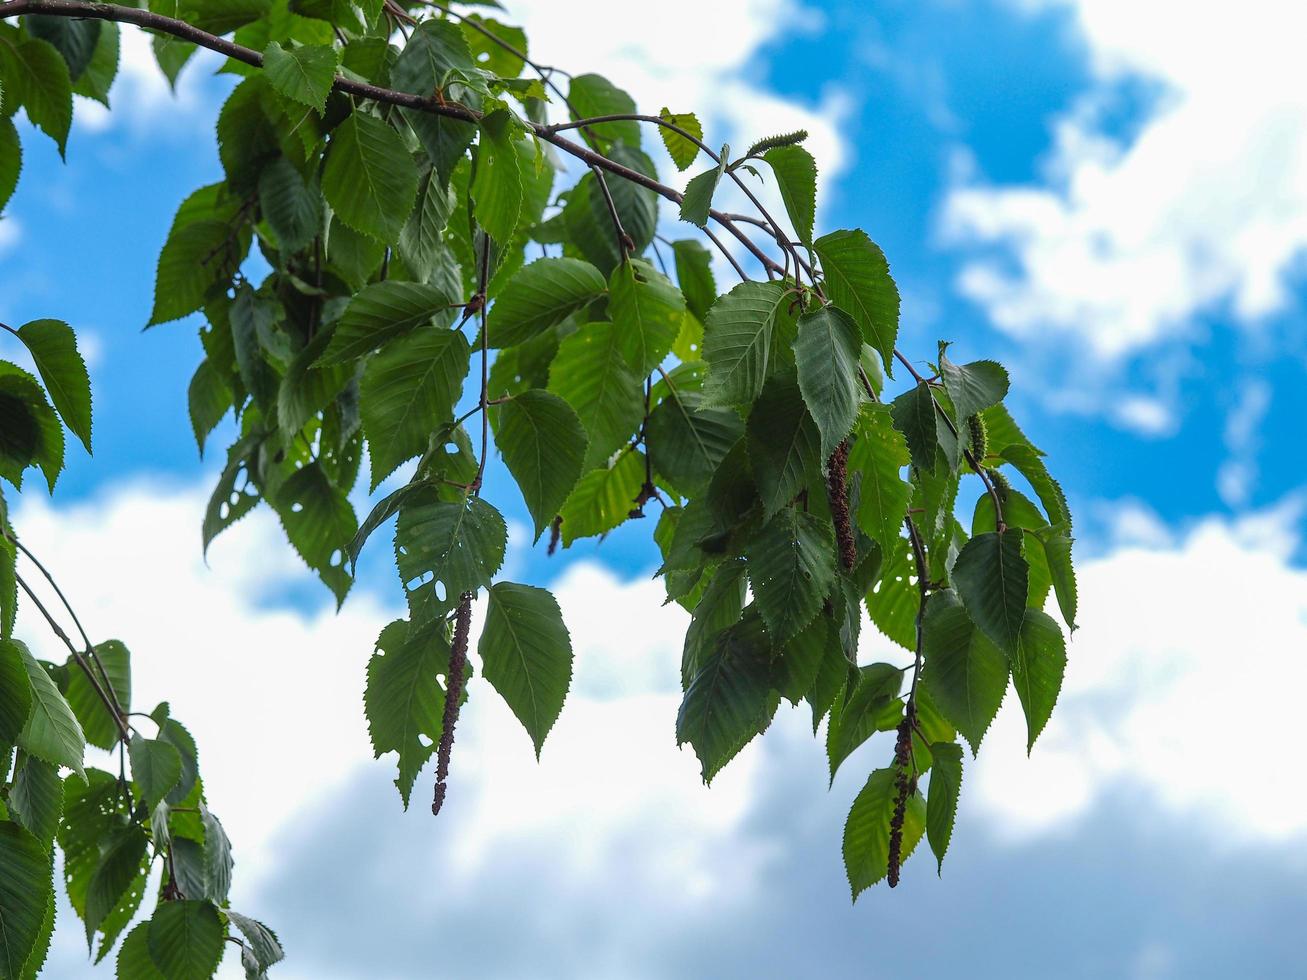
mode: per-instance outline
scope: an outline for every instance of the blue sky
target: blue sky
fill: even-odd
[[[282,977],[836,975],[1151,977],[1292,976],[1302,968],[1296,925],[1307,911],[1307,797],[1294,781],[1295,687],[1307,680],[1307,575],[1302,566],[1301,469],[1293,452],[1306,396],[1301,252],[1307,244],[1307,79],[1292,43],[1304,15],[1286,3],[1251,3],[1245,23],[1256,44],[1228,46],[1219,66],[1208,55],[1226,40],[1227,18],[1203,6],[1088,0],[890,0],[675,2],[636,39],[622,39],[602,3],[534,1],[513,5],[545,60],[606,73],[646,107],[699,110],[712,137],[734,143],[805,124],[824,170],[819,225],[864,227],[885,249],[904,296],[902,347],[924,357],[950,338],[966,358],[996,356],[1014,369],[1012,407],[1064,483],[1077,513],[1084,617],[1058,716],[1027,761],[1018,719],[1006,708],[964,784],[956,846],[938,879],[926,856],[911,862],[898,891],[874,890],[850,907],[839,859],[839,827],[860,780],[890,748],[873,741],[825,791],[823,751],[791,713],[706,791],[691,758],[673,745],[680,613],[660,608],[650,527],[637,524],[551,560],[529,546],[525,510],[493,472],[490,493],[516,523],[507,575],[557,589],[577,647],[576,684],[540,766],[490,691],[473,692],[444,816],[400,812],[387,761],[370,760],[358,697],[371,639],[398,604],[384,545],[373,549],[346,609],[336,618],[265,515],[243,522],[199,561],[199,519],[216,462],[198,460],[185,413],[185,386],[201,352],[189,321],[146,331],[155,258],[178,201],[220,173],[211,128],[227,82],[206,61],[189,67],[174,98],[132,42],[114,113],[76,124],[66,166],[45,137],[24,133],[25,175],[0,233],[0,320],[62,317],[87,338],[96,400],[95,460],[76,450],[54,502],[24,494],[18,527],[62,575],[90,621],[134,648],[141,699],[169,697],[199,738],[212,803],[235,839],[240,908],[277,926],[290,952]],[[87,975],[67,916],[50,975]],[[278,705],[277,689],[300,683],[304,704]],[[1250,761],[1247,710],[1265,735]]]

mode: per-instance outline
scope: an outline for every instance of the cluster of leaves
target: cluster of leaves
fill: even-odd
[[[61,851],[64,886],[97,963],[105,959],[141,909],[155,865],[159,866],[157,899],[152,915],[137,922],[117,949],[119,977],[204,978],[214,974],[228,939],[239,944],[247,977],[258,978],[284,956],[275,934],[263,924],[228,908],[233,863],[230,840],[206,802],[194,739],[163,702],[148,713],[132,711],[131,653],[118,639],[76,645],[22,577],[24,564],[43,575],[80,633],[81,625],[46,569],[19,540],[0,494],[0,979],[35,977],[45,962],[55,924],[55,850]],[[117,64],[117,24],[33,17],[20,27],[0,24],[0,209],[9,200],[18,179],[22,151],[12,117],[19,108],[63,147],[72,117],[71,92],[105,101]],[[37,469],[53,494],[65,457],[65,427],[91,452],[92,402],[89,376],[73,330],[63,321],[44,319],[2,329],[24,346],[40,378],[10,360],[0,360],[0,475],[19,491],[28,469]],[[64,663],[39,660],[15,634],[20,587],[69,651]],[[118,774],[86,764],[87,746],[118,756]]]
[[[573,667],[568,632],[548,591],[497,579],[507,550],[505,518],[480,492],[487,457],[497,450],[548,548],[602,535],[660,505],[655,531],[668,599],[689,609],[676,740],[692,745],[708,781],[771,722],[781,700],[810,704],[815,734],[824,718],[831,774],[876,732],[900,732],[892,762],[872,772],[849,812],[843,851],[853,895],[898,869],[924,833],[942,862],[957,809],[965,738],[975,752],[1012,680],[1035,740],[1054,706],[1066,661],[1062,627],[1042,610],[1052,592],[1068,627],[1076,615],[1070,515],[1060,489],[1003,404],[1009,377],[995,362],[953,363],[943,342],[924,374],[896,350],[900,298],[881,250],[859,229],[815,235],[817,166],[798,133],[761,140],[737,158],[710,150],[692,113],[638,114],[632,97],[599,75],[568,76],[565,87],[531,61],[520,29],[430,4],[304,0],[167,0],[178,21],[151,20],[161,67],[173,78],[194,48],[178,25],[233,36],[222,71],[240,76],[216,123],[223,177],[181,204],[159,258],[152,326],[202,312],[203,358],[190,383],[189,409],[199,449],[229,413],[237,429],[203,523],[204,545],[263,502],[278,514],[290,544],[341,602],[362,546],[393,519],[395,563],[409,615],[383,629],[367,671],[364,703],[376,755],[396,752],[403,804],[439,746],[442,779],[463,686],[467,605],[484,590],[488,609],[476,652],[481,674],[523,723],[537,754],[563,707]],[[764,270],[719,296],[709,251],[695,237],[670,242],[658,236],[658,197],[676,202],[686,223],[724,226]],[[758,206],[776,262],[712,204],[728,183],[747,194],[770,173],[786,211],[787,229]],[[72,80],[86,21],[30,18],[1,37],[13,50],[49,45]],[[907,653],[905,665],[857,662],[863,613]],[[412,472],[360,522],[349,501],[366,457],[370,492],[408,463]],[[658,183],[648,126],[680,171],[708,162],[681,193]],[[31,76],[21,96],[32,120],[60,140],[58,118],[33,111]],[[896,398],[883,393],[897,363],[913,380]],[[957,518],[964,486],[978,493],[969,529]],[[62,74],[42,91],[49,104],[67,97]]]

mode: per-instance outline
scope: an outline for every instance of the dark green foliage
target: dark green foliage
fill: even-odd
[[[935,366],[897,351],[899,294],[881,249],[857,228],[816,233],[817,164],[796,133],[759,140],[741,157],[699,162],[703,127],[693,113],[661,111],[660,141],[679,170],[702,167],[683,193],[659,183],[637,119],[634,100],[600,75],[572,75],[563,100],[530,70],[524,32],[508,23],[401,3],[417,20],[400,37],[388,5],[317,0],[161,0],[150,8],[261,51],[262,66],[231,60],[225,70],[242,76],[216,120],[222,178],[183,201],[159,253],[151,325],[199,314],[205,323],[186,405],[200,451],[229,413],[236,424],[202,527],[203,546],[264,502],[276,512],[290,544],[341,602],[364,542],[393,519],[394,557],[409,615],[384,629],[367,669],[364,707],[375,754],[394,754],[403,805],[434,754],[443,795],[458,704],[494,688],[526,730],[537,756],[563,709],[572,674],[572,644],[557,601],[544,589],[497,580],[507,557],[508,524],[481,486],[488,460],[498,452],[549,552],[649,516],[668,599],[690,610],[675,739],[691,746],[708,781],[765,729],[782,701],[809,701],[816,733],[823,718],[830,777],[899,731],[896,753],[868,776],[844,828],[844,858],[853,895],[897,871],[924,834],[940,862],[952,838],[962,780],[961,736],[977,751],[1012,679],[1033,744],[1055,707],[1068,655],[1062,629],[1042,608],[1053,597],[1069,629],[1077,614],[1071,515],[1061,488],[1003,403],[1011,379],[995,361],[954,364],[941,343]],[[285,955],[273,930],[229,908],[232,847],[205,797],[196,743],[165,705],[140,716],[123,644],[75,639],[67,663],[40,663],[14,636],[19,586],[31,572],[0,498],[0,739],[8,782],[0,789],[0,975],[34,974],[53,929],[52,851],[61,848],[68,900],[104,959],[138,912],[155,861],[163,868],[160,897],[117,948],[120,977],[210,977],[228,940],[236,942],[247,977],[260,978]],[[16,110],[65,148],[75,92],[106,102],[118,61],[118,24],[98,18],[49,17],[0,26],[0,209],[24,170]],[[0,476],[16,487],[36,467],[52,489],[64,463],[65,427],[90,451],[93,399],[72,327],[44,318],[11,331],[40,376],[0,360]],[[694,226],[737,232],[768,253],[756,278],[720,286],[696,227],[667,254],[653,242],[679,216]],[[724,180],[773,180],[789,224],[746,232],[712,206]],[[862,611],[905,653],[901,663],[857,663]],[[164,29],[154,36],[155,57],[171,82],[195,48]],[[87,744],[122,753],[125,779],[82,765]],[[365,454],[371,463],[367,490],[384,493],[360,528],[353,502]],[[472,601],[486,594],[477,657],[464,661]],[[913,376],[887,389],[896,362]],[[1009,486],[1015,470],[1031,499]]]

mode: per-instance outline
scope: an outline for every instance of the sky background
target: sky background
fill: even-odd
[[[16,528],[57,575],[93,635],[121,637],[134,652],[134,702],[145,710],[165,697],[197,737],[209,801],[235,843],[234,908],[272,924],[289,952],[273,976],[291,978],[817,976],[1301,977],[1307,913],[1307,800],[1299,749],[1307,628],[1301,417],[1307,408],[1304,251],[1307,246],[1307,9],[1291,0],[1227,4],[1108,0],[725,0],[647,5],[638,26],[597,0],[531,0],[509,6],[543,61],[606,74],[647,110],[697,111],[711,141],[736,144],[803,125],[821,167],[820,228],[864,227],[884,248],[903,295],[902,348],[923,357],[950,338],[962,359],[996,356],[1013,371],[1012,409],[1064,484],[1076,513],[1082,609],[1059,709],[1028,760],[1020,711],[1008,704],[966,771],[955,839],[940,879],[923,847],[894,892],[879,886],[850,906],[838,845],[844,816],[862,780],[892,749],[879,737],[848,760],[828,792],[823,744],[811,737],[806,709],[781,714],[707,790],[673,735],[684,612],[661,604],[656,550],[639,522],[550,559],[530,546],[525,510],[493,467],[488,493],[512,521],[506,577],[554,588],[572,633],[577,666],[569,699],[537,765],[526,735],[487,686],[476,682],[461,722],[445,812],[401,811],[390,758],[372,761],[361,705],[363,670],[376,634],[401,606],[384,542],[367,551],[358,584],[339,615],[263,511],[234,527],[200,559],[199,522],[218,464],[198,459],[186,415],[186,385],[201,353],[192,320],[140,332],[149,315],[155,259],[176,206],[192,188],[220,177],[212,124],[230,82],[200,57],[169,93],[141,36],[127,29],[113,115],[82,102],[64,165],[48,138],[24,129],[25,174],[0,231],[0,321],[64,318],[79,331],[95,389],[95,459],[76,448],[53,500],[33,483],[17,503]],[[71,912],[64,906],[47,976],[92,977]],[[893,654],[873,629],[864,640],[865,660]],[[666,213],[664,232],[679,238],[693,231]],[[35,630],[37,651],[62,656]]]

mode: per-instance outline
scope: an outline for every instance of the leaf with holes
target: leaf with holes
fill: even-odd
[[[411,628],[408,622],[400,620],[385,626],[377,640],[377,651],[368,662],[364,706],[375,757],[394,751],[398,756],[398,774],[395,781],[407,810],[416,776],[434,752],[441,735],[445,697],[437,678],[449,671],[450,646],[441,629],[434,623],[421,628]]]
[[[435,501],[406,507],[400,513],[395,536],[397,565],[401,579],[408,591],[413,592],[430,577],[431,583],[442,583],[446,593],[446,600],[452,605],[462,593],[489,586],[491,578],[503,563],[508,533],[502,517],[494,507],[477,496],[458,502]]]

